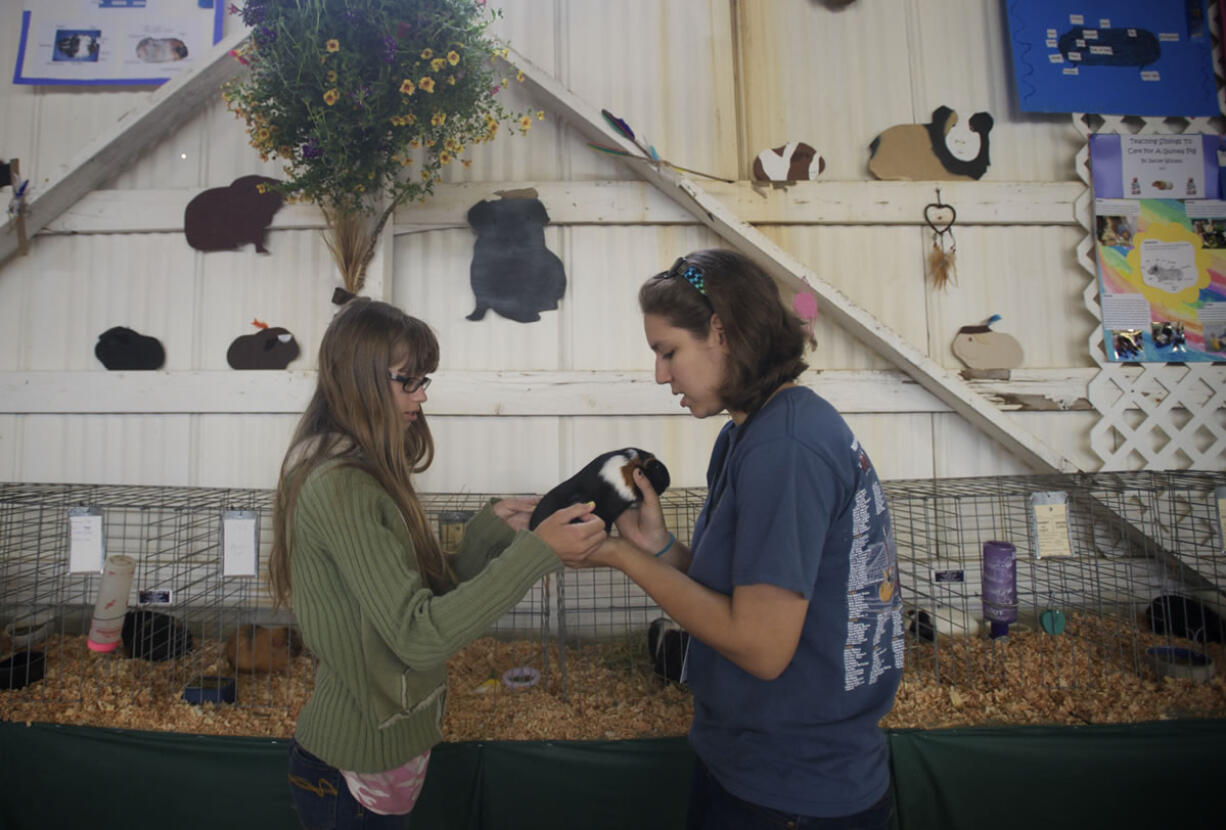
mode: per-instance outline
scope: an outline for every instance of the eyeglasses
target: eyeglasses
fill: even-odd
[[[686,280],[702,295],[706,297],[705,277],[702,271],[688,262],[685,257],[679,257],[667,273],[667,278],[681,278]]]
[[[419,389],[423,391],[428,388],[432,380],[429,376],[416,377],[401,375],[395,373],[389,372],[389,380],[401,384],[404,392],[408,394],[416,393]]]

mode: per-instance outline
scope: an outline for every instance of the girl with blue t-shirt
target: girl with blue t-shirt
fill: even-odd
[[[869,458],[840,414],[825,400],[795,381],[804,369],[805,333],[799,319],[784,307],[772,279],[745,257],[732,251],[708,250],[689,254],[641,286],[639,297],[648,344],[654,353],[656,382],[668,385],[695,417],[732,416],[717,438],[707,472],[708,496],[687,548],[666,528],[657,493],[639,472],[634,481],[644,495],[642,507],[627,511],[617,522],[619,533],[590,553],[562,558],[571,566],[607,565],[625,572],[691,635],[684,676],[694,696],[694,716],[689,738],[697,756],[686,823],[690,830],[762,827],[823,828],[884,828],[890,823],[893,805],[886,740],[877,723],[892,707],[903,665],[903,631],[895,546],[883,490]]]

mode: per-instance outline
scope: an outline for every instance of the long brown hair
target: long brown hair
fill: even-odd
[[[722,322],[729,352],[726,371],[718,393],[727,410],[754,414],[781,385],[797,378],[808,366],[803,358],[806,343],[817,344],[805,331],[799,318],[782,304],[777,286],[769,275],[742,254],[731,250],[709,249],[686,254],[673,268],[650,277],[639,289],[640,311],[662,317],[672,326],[686,330],[700,339],[708,338],[713,314]],[[701,289],[681,274],[690,265],[700,273]]]
[[[290,604],[293,513],[302,484],[317,465],[334,457],[368,472],[386,489],[403,515],[411,538],[418,571],[432,590],[444,591],[453,581],[439,542],[431,531],[412,483],[412,474],[425,471],[433,461],[434,445],[424,412],[406,428],[394,399],[388,377],[390,368],[408,359],[412,377],[436,371],[439,358],[438,340],[427,325],[389,304],[360,297],[349,301],[335,316],[322,338],[318,357],[316,390],[299,422],[282,465],[273,514],[274,532],[269,564],[269,575],[275,606]]]

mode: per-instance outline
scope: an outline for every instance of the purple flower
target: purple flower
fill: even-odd
[[[311,159],[320,157],[322,152],[315,137],[311,137],[308,141],[301,145],[301,152],[303,159]]]
[[[395,39],[389,35],[383,37],[383,39],[385,50],[385,62],[392,63],[395,61],[396,45]]]
[[[260,25],[252,35],[258,44],[267,44],[276,41],[276,31],[268,26]]]

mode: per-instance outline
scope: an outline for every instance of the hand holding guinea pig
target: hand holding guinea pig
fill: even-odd
[[[493,506],[494,513],[507,524],[513,530],[517,531],[529,528],[529,521],[536,506],[539,501],[539,497],[507,497],[496,502]]]
[[[555,553],[564,564],[573,566],[581,563],[588,553],[607,538],[604,521],[594,512],[595,502],[577,503],[557,510],[539,523],[534,531]]]
[[[654,552],[662,549],[669,541],[670,534],[666,526],[658,494],[643,469],[639,468],[633,471],[634,485],[641,494],[641,503],[628,508],[614,521],[621,536],[643,550]]]

